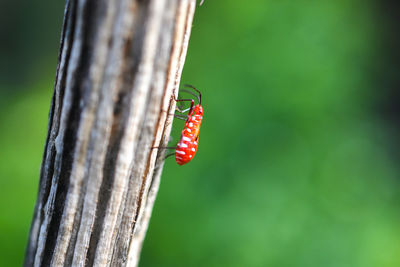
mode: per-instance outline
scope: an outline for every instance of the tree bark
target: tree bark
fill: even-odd
[[[67,0],[65,11],[58,67],[50,111],[48,132],[41,170],[38,198],[35,208],[24,266],[136,266],[159,185],[164,152],[151,147],[167,144],[173,117],[167,115],[176,109],[172,96],[177,93],[188,44],[196,0]]]

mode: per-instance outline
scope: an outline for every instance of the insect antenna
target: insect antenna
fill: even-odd
[[[188,84],[184,84],[183,86],[188,87],[194,90],[199,94],[197,95],[192,92],[185,89],[182,89],[180,90],[188,93],[191,94],[196,97],[200,105],[201,105],[201,98],[202,96],[200,91],[193,86]]]

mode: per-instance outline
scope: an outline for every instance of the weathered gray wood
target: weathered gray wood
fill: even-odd
[[[48,134],[41,171],[38,197],[26,253],[25,266],[136,266],[158,188],[163,163],[162,158],[163,151],[150,148],[164,142],[170,132],[172,117],[166,115],[173,112],[175,104],[171,96],[178,93],[178,87],[187,49],[196,0],[68,0],[66,4],[58,67],[50,113]]]

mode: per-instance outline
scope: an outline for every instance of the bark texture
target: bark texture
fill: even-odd
[[[49,118],[49,126],[40,177],[39,191],[26,252],[25,266],[136,266],[159,185],[163,159],[163,151],[151,148],[164,143],[170,132],[173,116],[166,116],[174,111],[175,104],[171,97],[177,94],[189,38],[195,6],[195,0],[67,0],[65,11],[58,67]]]

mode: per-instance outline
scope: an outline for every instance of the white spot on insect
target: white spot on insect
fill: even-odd
[[[180,146],[184,148],[187,148],[188,146],[188,145],[184,143],[183,142]]]
[[[188,128],[187,131],[190,132],[191,132],[191,129]]]
[[[199,144],[195,141],[194,140],[194,145],[198,145]]]
[[[190,155],[189,154],[189,158],[192,158],[194,156]]]
[[[180,150],[176,150],[176,153],[183,155],[185,155],[185,152]]]
[[[194,148],[190,149],[194,152],[197,150]]]
[[[189,124],[189,127],[193,127],[193,123],[191,121]]]
[[[185,136],[184,137],[183,135],[182,140],[189,142],[191,141],[191,139]]]

